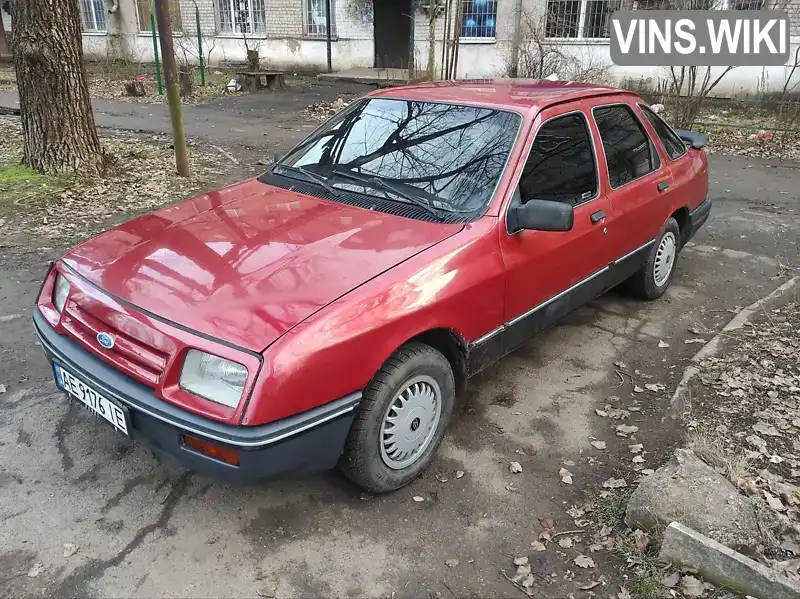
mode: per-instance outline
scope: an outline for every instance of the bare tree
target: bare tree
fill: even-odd
[[[78,3],[73,1],[15,0],[13,7],[14,30],[13,55],[19,92],[24,143],[23,162],[37,171],[51,173],[69,171],[97,174],[103,170],[106,160],[97,135],[87,83],[83,57],[81,27]]]

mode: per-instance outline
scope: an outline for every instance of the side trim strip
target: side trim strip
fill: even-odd
[[[616,260],[611,264],[606,266],[585,278],[527,311],[515,317],[471,343],[469,347],[475,347],[487,341],[504,330],[563,297],[583,285],[608,271],[616,265],[646,248],[655,243],[656,239],[652,239],[644,244],[629,252]]]

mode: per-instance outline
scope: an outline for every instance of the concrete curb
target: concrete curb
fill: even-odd
[[[720,350],[722,340],[726,333],[740,329],[753,319],[761,309],[775,301],[793,289],[797,284],[800,277],[794,276],[769,294],[738,312],[722,329],[693,356],[672,396],[669,408],[662,422],[669,418],[675,420],[680,419],[689,398],[690,398],[689,385],[692,379],[699,371],[699,365],[703,360],[716,355]]]
[[[659,557],[661,561],[696,570],[709,582],[734,590],[744,595],[767,599],[796,599],[800,594],[800,584],[761,564],[677,522],[672,522],[666,529]]]

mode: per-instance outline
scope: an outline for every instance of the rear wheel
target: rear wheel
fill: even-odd
[[[675,219],[669,218],[659,238],[651,249],[646,262],[641,270],[625,282],[624,287],[630,294],[642,299],[650,300],[658,298],[665,292],[671,281],[674,274],[674,269],[680,247],[680,230]]]
[[[437,350],[425,344],[413,342],[400,348],[377,372],[364,392],[358,413],[351,428],[339,466],[345,475],[356,484],[366,490],[377,493],[393,491],[407,484],[422,473],[432,460],[443,437],[452,413],[455,394],[454,376],[448,360]]]

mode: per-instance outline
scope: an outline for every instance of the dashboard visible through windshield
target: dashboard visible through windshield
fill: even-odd
[[[274,172],[284,176],[301,178],[322,185],[335,197],[337,189],[416,205],[434,214],[482,212],[489,203],[507,163],[522,120],[517,113],[487,108],[409,100],[376,98],[360,101],[338,115],[294,150],[274,167]]]

